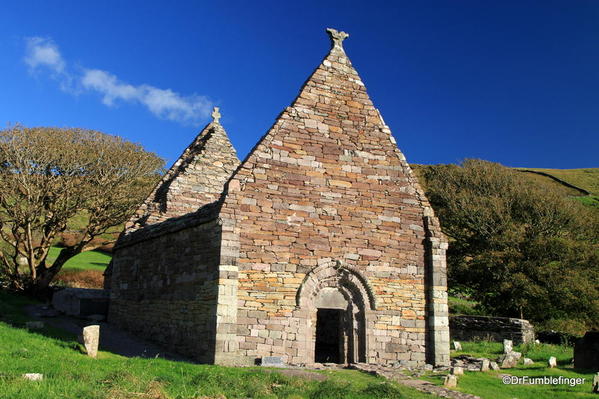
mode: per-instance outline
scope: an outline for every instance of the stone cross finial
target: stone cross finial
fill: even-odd
[[[214,123],[219,123],[221,116],[220,112],[219,111],[219,107],[217,107],[215,106],[211,115]]]
[[[343,51],[343,49],[342,42],[350,35],[347,33],[342,31],[338,31],[332,28],[327,28],[326,30],[331,40],[333,49],[337,48]]]

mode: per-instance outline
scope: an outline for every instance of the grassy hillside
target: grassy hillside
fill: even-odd
[[[327,377],[324,381],[285,375],[273,370],[256,367],[250,368],[238,368],[203,365],[161,359],[127,358],[100,350],[97,360],[83,354],[75,336],[50,328],[32,331],[23,328],[26,318],[19,308],[31,301],[0,292],[0,397],[15,399],[85,398],[90,399],[208,399],[259,398],[318,399],[337,398],[360,399],[378,398],[403,399],[424,399],[430,396],[379,378],[351,370],[325,371],[318,373]],[[25,373],[44,373],[44,381],[28,381],[20,376]]]
[[[545,173],[587,191],[593,195],[599,196],[599,168],[577,169],[552,169],[530,168],[516,168],[520,170],[528,170]]]
[[[514,168],[524,173],[528,179],[536,184],[540,184],[557,191],[561,193],[565,196],[571,197],[588,206],[599,208],[599,168],[577,169],[553,169],[531,168]],[[412,167],[416,175],[420,177],[428,165],[423,165],[413,164]]]

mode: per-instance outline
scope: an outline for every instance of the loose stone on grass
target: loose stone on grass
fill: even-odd
[[[557,367],[557,361],[555,357],[553,356],[551,356],[548,361],[548,366],[549,368],[553,368]]]
[[[464,370],[463,367],[453,367],[452,370],[452,374],[455,375],[462,375],[464,374]]]
[[[21,376],[24,378],[31,381],[42,381],[44,376],[42,375],[44,374],[36,373],[26,373]]]
[[[456,341],[453,342],[454,350],[458,351],[462,351],[462,347],[460,342]]]
[[[491,361],[490,364],[490,368],[495,371],[499,371],[500,369],[500,368],[497,362],[495,362]]]
[[[510,352],[501,356],[498,360],[498,362],[501,368],[511,368],[515,367],[518,363],[521,357],[522,356],[520,352]]]
[[[534,364],[534,361],[532,359],[528,358],[524,358],[523,363],[525,365],[530,365]]]
[[[505,354],[509,353],[513,351],[513,344],[512,340],[503,339],[503,350]]]
[[[25,327],[28,329],[40,329],[44,328],[45,325],[44,322],[40,321],[28,321],[30,322],[26,322]]]

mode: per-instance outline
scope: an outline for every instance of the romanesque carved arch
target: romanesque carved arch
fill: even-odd
[[[296,304],[298,308],[305,308],[313,305],[317,295],[323,288],[328,287],[338,288],[340,291],[349,302],[358,302],[362,305],[364,309],[376,310],[376,303],[373,291],[366,279],[359,271],[341,264],[341,262],[330,260],[321,264],[310,271],[305,277],[296,294]]]

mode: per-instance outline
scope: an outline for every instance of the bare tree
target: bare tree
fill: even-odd
[[[19,290],[44,291],[68,259],[82,252],[95,249],[98,245],[91,243],[95,238],[105,233],[108,229],[125,221],[143,200],[157,180],[164,164],[163,160],[153,153],[146,152],[140,145],[125,141],[121,138],[95,131],[82,129],[38,128],[25,128],[17,125],[0,131],[0,279],[4,280],[6,285]],[[57,240],[57,235],[65,230],[70,218],[84,211],[89,216],[80,238],[62,249],[57,259],[49,266],[46,261],[51,245]]]

